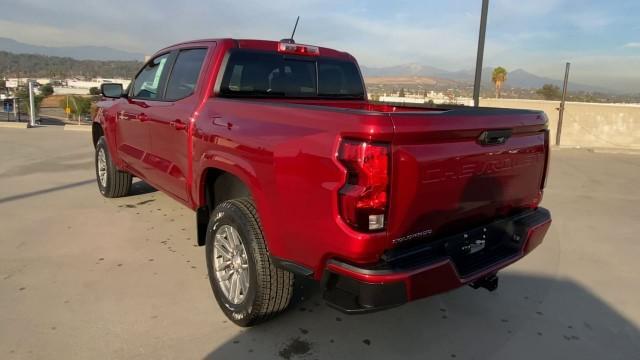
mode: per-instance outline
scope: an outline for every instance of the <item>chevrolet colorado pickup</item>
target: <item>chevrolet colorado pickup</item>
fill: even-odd
[[[535,111],[485,108],[417,108],[368,102],[363,80],[355,58],[344,52],[287,41],[216,39],[187,42],[164,48],[148,60],[125,91],[121,84],[105,83],[92,128],[98,188],[106,198],[126,196],[135,175],[194,211],[198,245],[205,246],[206,262],[214,296],[226,316],[240,326],[251,326],[284,310],[291,300],[294,275],[322,281],[323,297],[330,306],[351,314],[383,309],[467,285],[495,290],[498,271],[526,255],[539,245],[551,223],[550,212],[540,207],[549,159],[549,137],[546,114]]]

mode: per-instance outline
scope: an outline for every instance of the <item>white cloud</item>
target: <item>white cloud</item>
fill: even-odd
[[[525,1],[501,0],[496,0],[491,3],[492,8],[491,10],[492,14],[490,16],[494,14],[500,18],[504,16],[512,17],[523,16],[536,16],[545,15],[550,13],[557,9],[559,5],[564,2],[561,0],[547,0]]]
[[[594,32],[599,31],[614,23],[615,19],[611,16],[605,13],[592,11],[583,11],[581,12],[573,12],[566,16],[566,17],[570,24],[584,32]]]
[[[622,47],[629,48],[640,48],[640,42],[630,42],[626,44]]]

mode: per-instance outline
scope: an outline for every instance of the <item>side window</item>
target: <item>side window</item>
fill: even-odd
[[[169,54],[165,54],[154,59],[144,67],[144,68],[138,75],[134,82],[131,96],[134,98],[145,99],[159,99],[161,96],[160,91],[161,79],[166,71],[166,66],[169,58]]]
[[[207,50],[205,49],[189,49],[180,51],[177,58],[169,79],[167,86],[165,97],[166,100],[178,100],[186,97],[192,94],[196,86],[198,78]]]

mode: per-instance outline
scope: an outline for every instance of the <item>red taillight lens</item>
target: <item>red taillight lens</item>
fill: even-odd
[[[384,144],[377,144],[360,141],[344,140],[339,147],[338,159],[344,166],[347,171],[347,177],[345,185],[339,190],[339,203],[341,216],[353,228],[363,231],[375,231],[384,229],[386,212],[388,201],[389,175],[389,146]]]
[[[291,43],[281,42],[278,45],[278,52],[291,54],[313,56],[318,56],[320,52],[318,47],[314,46]]]

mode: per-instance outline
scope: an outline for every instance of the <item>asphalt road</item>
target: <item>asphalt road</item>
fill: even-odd
[[[553,212],[554,222],[544,244],[528,257],[501,273],[500,288],[494,293],[466,288],[370,315],[346,316],[324,305],[316,284],[299,281],[294,302],[287,312],[268,323],[249,329],[240,329],[227,321],[215,303],[206,276],[203,248],[195,247],[194,213],[143,183],[136,183],[134,196],[113,200],[102,199],[95,184],[90,133],[61,130],[60,126],[31,129],[0,129],[0,359],[54,358],[59,359],[198,359],[517,359],[640,359],[640,190],[640,156],[592,153],[584,150],[553,150],[549,184],[543,204]]]

